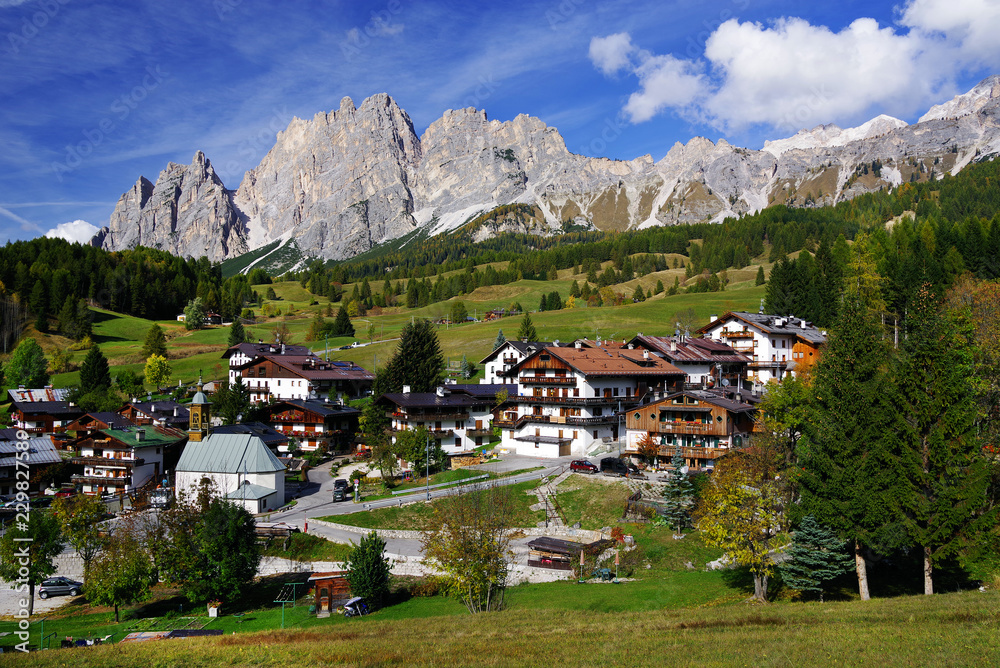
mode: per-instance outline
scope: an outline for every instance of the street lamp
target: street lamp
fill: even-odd
[[[428,501],[430,500],[429,483],[429,440],[430,442],[429,431],[426,436],[426,471],[425,476],[426,492],[426,496]]]

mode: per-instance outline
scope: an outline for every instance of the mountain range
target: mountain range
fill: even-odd
[[[142,176],[119,200],[108,222],[90,243],[113,251],[144,245],[177,254],[221,261],[247,255],[254,258],[292,242],[303,256],[335,260],[346,259],[418,230],[430,236],[464,228],[478,240],[507,231],[555,235],[569,228],[611,230],[722,220],[777,204],[822,206],[905,182],[955,174],[972,161],[994,156],[1000,146],[1000,76],[989,77],[967,92],[932,108],[913,125],[883,114],[853,129],[824,124],[751,150],[699,137],[674,145],[659,162],[648,155],[625,161],[571,154],[558,130],[527,114],[502,123],[473,108],[447,111],[418,137],[409,116],[385,93],[366,98],[358,108],[345,96],[337,110],[317,113],[311,120],[293,119],[260,163],[246,173],[237,190],[227,189],[201,150],[188,165],[169,163],[154,183]],[[531,214],[492,216],[488,224],[468,225],[481,214],[513,202],[530,205]]]

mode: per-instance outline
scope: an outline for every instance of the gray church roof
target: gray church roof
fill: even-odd
[[[266,473],[286,470],[284,466],[258,436],[246,434],[212,434],[202,442],[188,442],[176,467],[176,471],[207,473]]]
[[[262,499],[277,493],[275,489],[251,483],[247,481],[243,481],[243,483],[236,489],[226,494],[225,498],[229,499],[250,500],[257,500]]]

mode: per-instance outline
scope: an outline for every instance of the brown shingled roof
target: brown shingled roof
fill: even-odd
[[[672,375],[685,376],[685,372],[655,355],[644,356],[644,351],[617,348],[609,349],[604,347],[586,348],[566,347],[568,348],[546,348],[545,352],[562,361],[579,373],[589,376],[654,376],[659,377]],[[539,352],[527,359],[532,359],[543,351]]]

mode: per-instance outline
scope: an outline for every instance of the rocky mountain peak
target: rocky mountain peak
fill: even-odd
[[[502,205],[517,203],[530,205],[473,231],[476,239],[507,231],[550,234],[570,225],[618,231],[640,226],[716,221],[775,205],[820,206],[909,181],[955,174],[977,156],[1000,153],[1000,77],[989,77],[967,93],[935,107],[914,126],[884,114],[850,129],[826,123],[752,150],[699,136],[675,145],[657,163],[648,155],[626,161],[570,153],[559,131],[538,118],[522,114],[508,121],[491,120],[485,111],[470,107],[445,111],[419,138],[407,113],[386,93],[370,96],[357,105],[345,96],[337,108],[305,120],[294,117],[258,166],[248,171],[235,196],[226,190],[204,154],[197,152],[189,165],[169,164],[154,184],[142,177],[122,196],[108,225],[94,241],[112,250],[142,243],[185,255],[223,259],[276,241],[294,239],[304,255],[342,260],[423,227],[429,235],[455,229]]]
[[[189,166],[171,162],[160,174],[154,185],[142,176],[130,191],[123,194],[109,220],[109,225],[98,233],[94,243],[110,249],[134,248],[139,245],[163,249],[178,255],[199,257],[203,255],[216,262],[248,250],[240,223],[230,195],[203,152],[197,150]]]
[[[941,104],[932,106],[929,111],[917,121],[921,123],[936,120],[952,119],[957,118],[975,113],[991,102],[1000,97],[1000,75],[993,75],[983,80],[972,89],[964,94],[956,95],[953,99]]]

